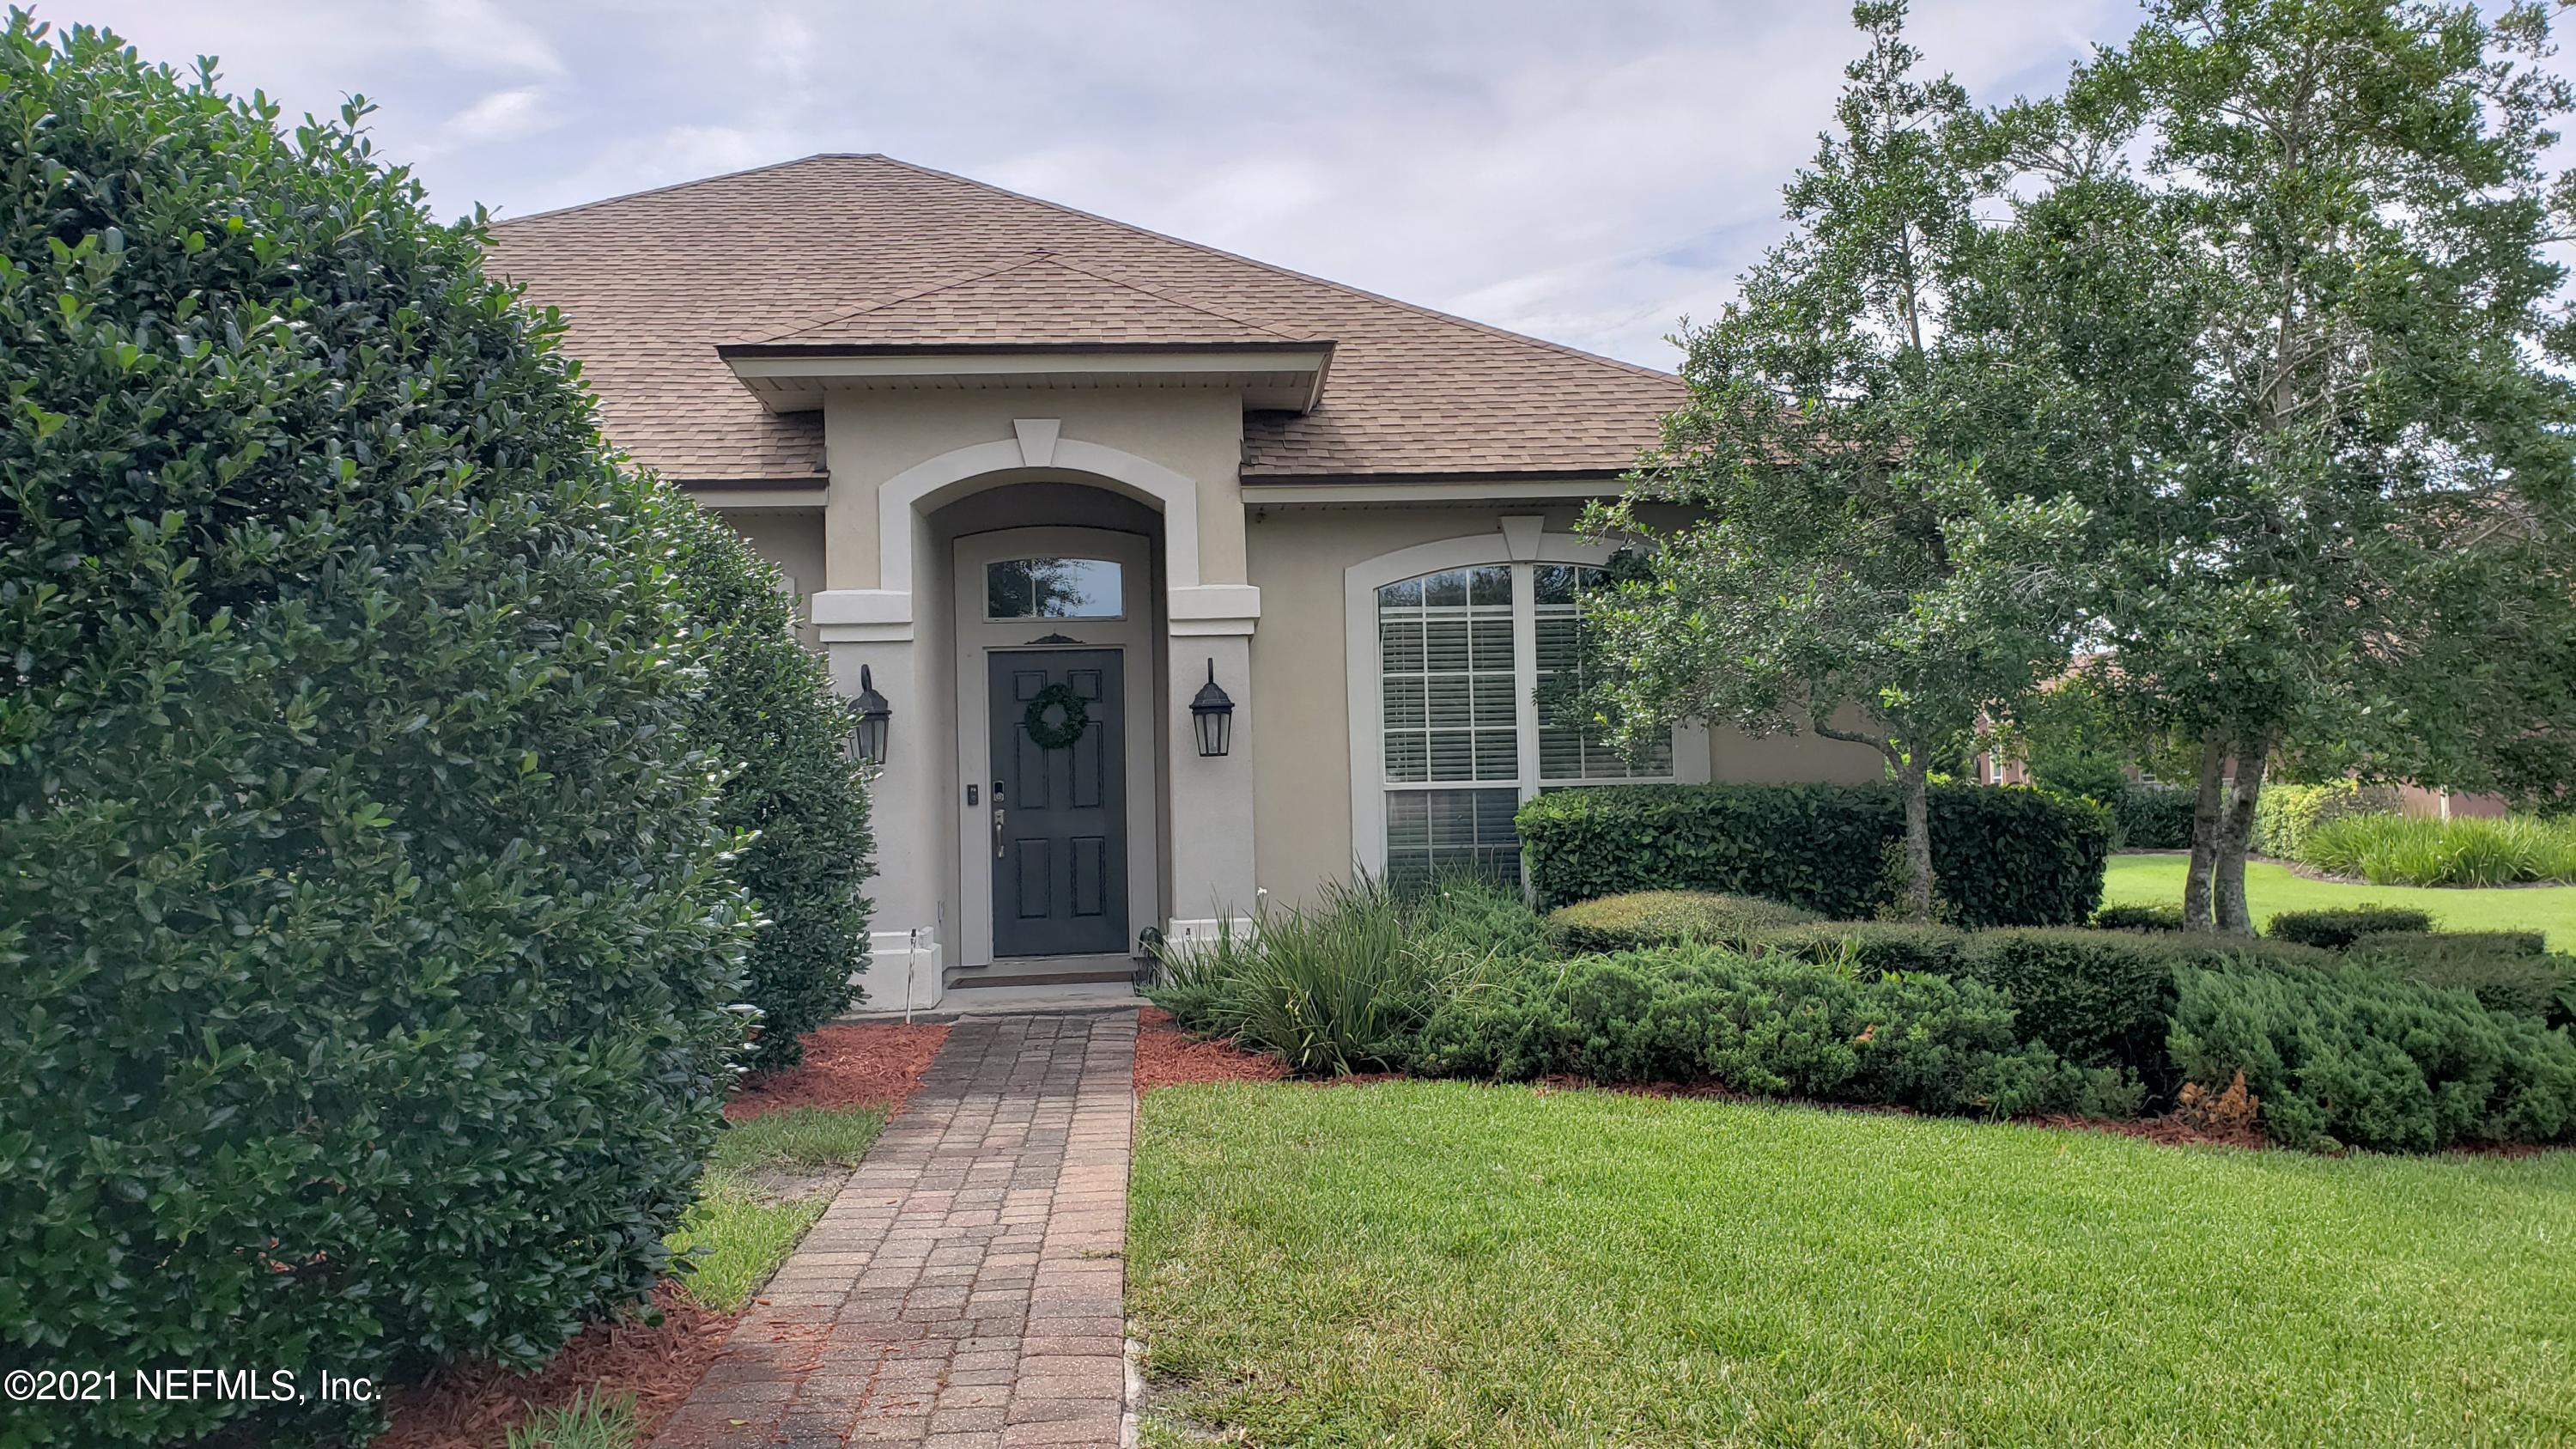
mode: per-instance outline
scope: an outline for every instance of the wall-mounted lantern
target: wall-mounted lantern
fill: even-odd
[[[1234,705],[1230,698],[1215,682],[1213,660],[1211,656],[1208,662],[1208,681],[1197,693],[1190,707],[1197,736],[1198,752],[1202,757],[1222,757],[1229,753],[1231,723]]]
[[[849,703],[852,718],[851,749],[856,758],[873,766],[881,766],[886,759],[891,711],[887,699],[873,687],[872,672],[868,666],[862,664],[859,694]]]

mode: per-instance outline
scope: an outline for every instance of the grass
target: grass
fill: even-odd
[[[1166,1399],[1165,1441],[1184,1423],[1268,1445],[2153,1444],[2564,1442],[2576,1436],[2576,1155],[2434,1160],[2173,1149],[2111,1136],[1865,1114],[1439,1083],[1173,1088],[1145,1097],[1132,1188],[1129,1303]]]
[[[718,1140],[708,1164],[711,1169],[736,1173],[762,1169],[855,1168],[883,1129],[887,1113],[877,1108],[833,1109],[806,1107],[771,1113],[729,1124]]]
[[[606,1397],[584,1390],[568,1405],[545,1409],[507,1431],[506,1449],[630,1449],[638,1437],[640,1426],[632,1396]]]
[[[2576,885],[2505,888],[2428,888],[2329,883],[2301,877],[2275,862],[2255,861],[2246,865],[2249,908],[2258,923],[2281,911],[2350,907],[2364,902],[2411,906],[2431,911],[2439,928],[2455,930],[2544,930],[2554,951],[2576,951]],[[2104,904],[2180,903],[2187,858],[2179,854],[2113,855],[2106,871]]]
[[[673,1253],[694,1255],[682,1282],[691,1298],[723,1312],[738,1310],[760,1290],[828,1205],[820,1195],[779,1197],[765,1190],[752,1174],[765,1171],[815,1171],[855,1167],[883,1128],[887,1114],[879,1109],[798,1108],[734,1123],[720,1136],[700,1186],[700,1195],[666,1243]]]

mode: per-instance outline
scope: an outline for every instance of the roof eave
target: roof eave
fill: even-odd
[[[774,413],[805,411],[821,406],[824,394],[837,391],[907,391],[934,389],[1087,386],[1189,387],[1238,392],[1247,409],[1306,412],[1316,407],[1335,347],[1329,339],[1304,342],[1153,343],[817,344],[748,343],[719,345],[715,350],[741,383]]]

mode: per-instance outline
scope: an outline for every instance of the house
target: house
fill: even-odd
[[[1250,915],[1261,892],[1293,901],[1329,879],[1517,862],[1513,809],[1539,790],[1631,779],[1877,778],[1875,754],[1809,737],[1747,738],[1689,728],[1637,763],[1541,719],[1532,691],[1569,657],[1575,587],[1609,552],[1570,531],[1584,500],[1609,493],[1682,393],[1676,378],[1284,270],[879,155],[825,155],[499,223],[496,267],[563,312],[612,441],[725,516],[782,569],[802,601],[803,630],[847,695],[871,686],[889,711],[874,813],[879,848],[871,997],[921,1005],[952,988],[1038,978],[1124,980],[1144,932],[1197,937]]]

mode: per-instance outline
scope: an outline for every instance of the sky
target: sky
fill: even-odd
[[[1780,230],[1778,189],[1814,150],[1856,42],[1845,6],[1813,0],[1307,0],[1262,8],[1223,0],[960,0],[780,5],[709,0],[36,0],[39,19],[107,25],[155,61],[218,56],[229,89],[264,91],[293,114],[334,111],[353,92],[380,106],[368,125],[383,156],[414,165],[442,213],[514,216],[830,150],[879,152],[1382,293],[1652,366],[1677,363],[1667,337],[1683,315],[1712,317]],[[1932,68],[1952,71],[1981,103],[2052,89],[2090,43],[2123,40],[2139,19],[2131,0],[1917,0],[1912,29]]]

